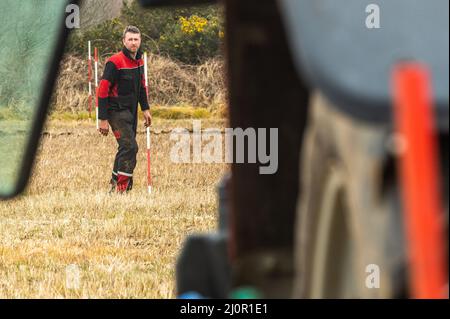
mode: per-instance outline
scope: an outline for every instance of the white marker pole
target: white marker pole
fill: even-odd
[[[98,51],[96,47],[94,49],[94,61],[95,70],[94,68],[95,78],[96,97],[96,126],[97,130],[99,129],[98,110]]]
[[[151,145],[150,132],[150,127],[147,127],[146,130],[147,150],[147,181],[148,193],[151,194],[152,190],[151,168],[151,162],[150,149]],[[144,67],[145,87],[146,93],[148,99],[148,79],[147,58],[147,53],[144,53]]]
[[[88,86],[89,90],[88,103],[89,116],[91,119],[92,101],[92,70],[91,45],[91,41],[88,41]]]
[[[150,135],[150,128],[148,127],[146,128],[147,146],[147,179],[148,193],[151,194],[152,190],[151,171],[151,167],[150,148],[151,144]]]

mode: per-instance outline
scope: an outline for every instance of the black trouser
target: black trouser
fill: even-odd
[[[128,110],[124,110],[118,111],[112,110],[109,115],[109,123],[118,143],[118,150],[115,158],[112,176],[112,181],[117,181],[117,175],[124,175],[130,177],[130,188],[132,184],[132,178],[133,172],[136,166],[136,157],[138,150],[138,146],[136,139],[137,117]]]

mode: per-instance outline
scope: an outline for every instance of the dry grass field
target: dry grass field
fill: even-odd
[[[192,127],[192,120],[170,120],[154,119],[152,142],[153,195],[146,194],[146,176],[145,133],[138,134],[139,151],[133,191],[125,195],[108,195],[109,181],[116,148],[116,143],[112,135],[101,137],[95,130],[95,123],[88,121],[62,121],[54,120],[47,124],[31,181],[24,195],[13,200],[0,202],[0,298],[175,298],[175,262],[184,239],[189,233],[213,231],[217,223],[217,200],[215,186],[228,168],[225,164],[172,164],[169,157],[170,148],[174,143],[166,132],[174,127]],[[202,127],[225,127],[225,121],[218,119],[202,120]],[[75,288],[67,276],[78,272],[78,280]]]

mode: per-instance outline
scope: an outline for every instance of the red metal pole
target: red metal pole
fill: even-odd
[[[396,128],[399,134],[405,139],[406,149],[400,156],[400,172],[402,193],[403,197],[405,226],[410,267],[411,294],[413,298],[446,298],[444,290],[448,282],[445,254],[444,227],[444,217],[439,186],[438,146],[434,124],[434,118],[432,106],[430,76],[426,67],[417,63],[409,63],[405,62],[396,66],[393,73],[393,86]]]

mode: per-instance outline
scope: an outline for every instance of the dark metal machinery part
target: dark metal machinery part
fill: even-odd
[[[258,164],[232,164],[231,192],[230,249],[233,268],[233,287],[251,285],[261,290],[265,297],[290,297],[293,268],[292,263],[296,203],[299,185],[299,164],[301,143],[307,115],[308,92],[297,75],[288,46],[276,1],[245,0],[226,0],[226,55],[228,75],[230,116],[230,125],[234,128],[279,128],[278,172],[273,175],[260,175]]]

